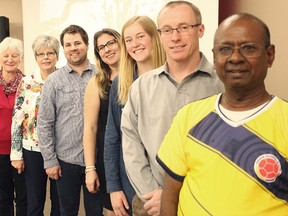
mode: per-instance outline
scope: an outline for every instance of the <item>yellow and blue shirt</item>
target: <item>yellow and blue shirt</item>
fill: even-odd
[[[157,154],[157,161],[172,178],[183,182],[179,197],[178,215],[213,215],[230,216],[243,215],[247,216],[268,215],[288,215],[288,114],[288,103],[276,97],[260,112],[246,119],[242,124],[235,126],[226,121],[217,108],[219,97],[213,96],[206,99],[191,103],[181,109],[175,118]]]

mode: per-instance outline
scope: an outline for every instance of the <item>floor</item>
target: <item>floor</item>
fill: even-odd
[[[49,190],[50,192],[49,185],[51,184],[47,184],[47,189],[46,200],[44,212],[44,216],[50,216],[50,212],[51,204],[49,197]],[[79,214],[77,215],[81,216],[85,216],[85,212],[83,204],[83,195],[81,191],[81,198],[79,210]]]
[[[47,188],[46,201],[44,211],[44,216],[50,216],[50,212],[51,204],[49,197],[50,194],[49,193],[50,190],[49,187],[50,184],[47,184]],[[85,216],[85,212],[83,204],[83,194],[81,191],[81,196],[79,210],[78,216]],[[104,216],[106,215],[105,210],[103,212]],[[16,216],[16,213],[15,214]]]

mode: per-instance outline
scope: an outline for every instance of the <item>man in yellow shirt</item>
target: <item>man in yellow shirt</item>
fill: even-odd
[[[275,47],[270,42],[270,35],[269,30],[265,23],[251,14],[242,13],[233,15],[222,22],[215,34],[213,51],[215,68],[219,77],[223,82],[225,87],[225,93],[188,104],[179,111],[161,145],[157,157],[157,162],[165,169],[164,185],[161,202],[161,215],[165,216],[176,215],[226,215],[254,215],[288,215],[288,160],[288,103],[276,96],[271,95],[266,91],[264,81],[269,67],[271,67],[275,56]]]

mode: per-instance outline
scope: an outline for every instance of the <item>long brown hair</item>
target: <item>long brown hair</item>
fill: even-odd
[[[108,85],[112,72],[110,66],[103,61],[99,54],[98,49],[98,39],[101,35],[106,34],[113,36],[116,40],[117,38],[117,42],[119,45],[120,38],[120,34],[115,30],[109,28],[105,28],[99,31],[94,34],[94,53],[95,57],[96,65],[97,72],[95,76],[96,82],[99,88],[99,94],[100,98],[107,98],[106,86]]]

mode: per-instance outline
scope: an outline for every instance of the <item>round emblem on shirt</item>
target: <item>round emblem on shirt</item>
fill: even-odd
[[[257,176],[262,180],[268,183],[274,182],[278,176],[282,173],[281,165],[277,157],[271,154],[262,154],[264,155],[260,155],[255,161],[254,166],[254,170]]]

